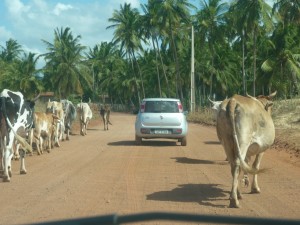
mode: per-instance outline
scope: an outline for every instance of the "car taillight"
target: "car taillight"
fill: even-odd
[[[173,133],[176,134],[181,134],[182,133],[182,129],[180,128],[176,129],[173,129]]]
[[[145,109],[145,102],[143,102],[140,107],[140,112],[143,113],[144,113]]]
[[[150,134],[150,129],[145,128],[141,128],[141,130],[140,130],[142,134]]]
[[[183,112],[183,108],[181,103],[179,102],[177,102],[178,106],[178,109],[181,114]]]

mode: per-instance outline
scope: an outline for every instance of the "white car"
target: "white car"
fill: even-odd
[[[183,109],[180,99],[168,98],[147,98],[143,99],[138,113],[136,118],[135,127],[135,140],[138,145],[142,144],[142,139],[166,138],[167,139],[176,139],[180,142],[182,146],[187,146],[187,140],[188,124],[186,118],[186,114]]]

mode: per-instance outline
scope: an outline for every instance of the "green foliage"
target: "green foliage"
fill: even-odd
[[[272,12],[265,0],[236,0],[229,3],[219,0],[201,0],[199,9],[185,0],[150,0],[142,6],[143,14],[126,2],[113,12],[107,28],[115,31],[112,42],[103,42],[87,48],[81,45],[81,35],[73,36],[70,28],[55,28],[53,41],[42,40],[46,48],[44,54],[25,53],[17,40],[8,40],[5,46],[1,46],[0,57],[0,89],[7,88],[20,91],[31,97],[42,91],[54,91],[57,98],[67,98],[76,101],[103,101],[104,97],[111,103],[138,106],[143,97],[173,97],[180,98],[187,109],[190,105],[191,75],[191,26],[194,25],[195,49],[195,75],[196,105],[201,115],[200,121],[210,121],[210,112],[205,109],[207,105],[207,95],[220,101],[235,94],[251,93],[264,94],[277,90],[278,97],[289,98],[299,95],[300,63],[300,52],[299,5],[296,0],[275,2]],[[46,62],[45,67],[40,70],[35,69],[38,58],[43,58]],[[187,117],[197,120],[199,116],[191,114]]]

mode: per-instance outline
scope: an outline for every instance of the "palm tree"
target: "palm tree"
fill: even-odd
[[[296,24],[300,25],[300,2],[297,0],[277,0],[277,1],[274,5],[272,11],[274,12],[272,13],[277,12],[281,15],[283,24],[288,25],[289,23]]]
[[[124,3],[124,6],[121,5],[119,11],[115,10],[112,17],[108,21],[114,23],[106,28],[109,29],[115,28],[114,34],[113,41],[116,44],[120,44],[121,51],[125,50],[127,56],[132,65],[133,71],[135,71],[134,63],[137,67],[138,71],[140,77],[143,97],[145,97],[145,93],[144,89],[143,78],[138,64],[136,59],[135,52],[138,51],[142,51],[142,43],[141,45],[142,36],[140,31],[141,19],[139,12],[136,8],[131,9],[131,4]]]
[[[210,53],[211,62],[210,63],[210,96],[212,96],[213,79],[216,74],[215,62],[216,52],[215,48],[218,43],[223,42],[224,36],[221,35],[225,33],[221,29],[223,23],[225,23],[225,14],[228,10],[228,5],[220,0],[211,0],[207,1],[203,0],[199,3],[201,4],[201,9],[196,16],[199,24],[199,29],[203,32],[205,36],[205,40],[207,40]]]
[[[120,86],[123,81],[122,79],[119,79],[121,72],[125,71],[125,62],[123,59],[119,49],[117,49],[117,46],[111,42],[108,43],[103,41],[100,45],[96,45],[92,50],[91,48],[87,56],[87,62],[92,71],[94,75],[95,81],[95,92],[101,94],[99,95],[106,94],[110,94],[110,98],[113,99],[119,98],[118,94],[120,90],[113,88],[116,86]],[[98,91],[96,87],[100,88]]]
[[[253,40],[253,93],[254,97],[256,94],[256,72],[257,68],[256,64],[257,52],[257,37],[259,34],[259,28],[262,27],[268,32],[270,32],[273,26],[272,15],[272,10],[271,6],[267,4],[265,0],[237,0],[233,6],[234,12],[237,18],[236,21],[238,21],[238,26],[241,27],[240,31],[244,32],[242,35],[247,37],[250,36],[251,40]]]
[[[37,61],[40,57],[36,57],[36,54],[29,52],[28,54],[24,53],[24,56],[18,66],[19,73],[20,79],[19,78],[20,84],[20,89],[21,91],[25,96],[33,98],[35,96],[43,90],[43,87],[40,78],[38,77],[41,70],[36,70]]]
[[[161,29],[162,34],[169,45],[171,52],[172,52],[176,70],[175,69],[176,77],[175,81],[176,89],[176,96],[183,99],[182,88],[180,80],[180,70],[179,59],[177,51],[176,40],[176,36],[180,34],[183,31],[179,28],[184,24],[190,28],[190,9],[194,8],[194,5],[187,0],[162,0],[157,2],[157,6],[156,7],[157,11],[157,15],[159,15],[159,22]],[[180,90],[180,95],[179,93]]]
[[[159,41],[159,37],[161,32],[160,29],[159,18],[157,14],[157,12],[159,8],[159,2],[155,0],[149,0],[147,4],[144,4],[141,6],[144,13],[142,17],[142,25],[143,35],[144,35],[146,39],[151,39],[152,45],[155,52],[155,58],[157,63],[155,63],[157,76],[157,81],[159,89],[159,96],[162,96],[162,91],[160,75],[160,71],[158,62],[158,58],[159,58],[161,65],[161,66],[165,80],[168,92],[168,96],[170,96],[169,80],[168,79],[166,73],[165,65],[163,61],[162,55],[160,50]]]
[[[16,40],[10,39],[6,42],[6,46],[0,46],[2,49],[2,50],[0,54],[0,58],[7,62],[11,62],[16,59],[18,59],[18,58],[23,51],[21,46]]]
[[[74,38],[70,29],[68,27],[64,29],[63,28],[59,29],[57,27],[54,33],[54,41],[53,43],[43,40],[47,47],[48,52],[41,56],[44,56],[46,61],[45,72],[45,79],[47,79],[51,82],[52,88],[55,91],[59,98],[66,98],[73,93],[82,95],[84,87],[88,87],[91,89],[92,78],[88,75],[87,71],[82,62],[83,57],[82,52],[86,48],[79,43],[81,37],[79,36]]]
[[[273,34],[269,40],[270,45],[269,49],[268,54],[265,58],[265,60],[262,64],[262,68],[269,76],[270,82],[277,90],[282,92],[285,96],[292,96],[296,94],[299,94],[300,88],[298,83],[300,78],[300,58],[299,35],[299,26],[297,21],[291,21],[288,19],[284,19],[285,12],[285,10],[279,8],[278,11],[283,19],[283,20],[278,21],[276,28],[273,33]],[[281,12],[284,12],[283,16],[280,14]],[[285,3],[282,7],[286,7]],[[291,14],[287,16],[292,17]]]
[[[26,97],[31,98],[35,96],[43,90],[43,86],[38,76],[40,71],[36,69],[37,59],[36,54],[29,52],[28,54],[24,53],[23,57],[8,64],[6,68],[6,72],[3,75],[1,81],[1,85],[6,88],[16,91],[21,91]]]

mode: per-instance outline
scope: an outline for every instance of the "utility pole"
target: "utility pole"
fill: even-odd
[[[190,108],[191,106],[190,110],[191,112],[195,112],[195,85],[194,68],[194,29],[192,25],[191,34],[192,39],[191,50],[191,103]]]

